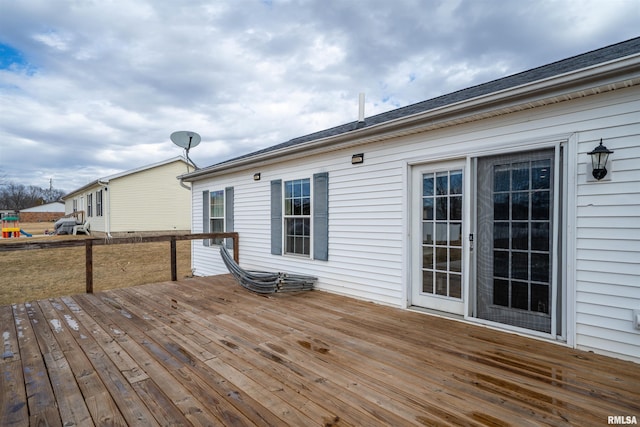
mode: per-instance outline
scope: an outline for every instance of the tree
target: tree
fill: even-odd
[[[65,191],[51,188],[46,189],[36,186],[26,186],[22,184],[17,184],[10,181],[4,181],[2,186],[0,186],[0,209],[5,209],[17,211],[23,209],[47,203],[58,201],[65,193]],[[2,175],[0,175],[0,180],[2,179]]]

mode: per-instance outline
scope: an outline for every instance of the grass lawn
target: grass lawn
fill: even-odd
[[[85,247],[25,250],[0,253],[0,305],[29,301],[85,292]],[[170,261],[169,242],[93,246],[93,270],[94,292],[143,284],[170,280]],[[31,238],[0,239],[0,244],[40,240],[52,241],[74,238],[83,240],[87,236],[49,236],[35,237],[48,229],[53,229],[53,223],[23,223],[20,228],[35,235]],[[191,276],[191,260],[190,241],[177,241],[178,278]]]

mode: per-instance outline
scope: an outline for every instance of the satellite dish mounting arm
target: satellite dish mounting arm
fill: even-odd
[[[191,148],[196,146],[200,143],[201,139],[200,135],[194,132],[186,131],[177,131],[172,133],[170,137],[173,143],[178,146],[185,150],[185,156],[188,162],[198,169],[197,165],[191,160],[189,156],[189,152]]]

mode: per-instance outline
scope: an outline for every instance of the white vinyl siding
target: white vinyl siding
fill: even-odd
[[[632,327],[631,309],[640,309],[640,203],[640,122],[640,87],[636,86],[545,106],[469,123],[333,151],[295,160],[263,165],[258,168],[194,182],[192,195],[194,232],[202,229],[201,206],[203,189],[235,186],[235,230],[240,234],[240,261],[243,268],[310,274],[319,276],[319,289],[395,306],[406,306],[410,252],[409,165],[452,159],[459,159],[551,147],[560,141],[571,145],[567,160],[575,174],[565,180],[572,184],[562,190],[562,196],[576,217],[567,217],[563,225],[569,237],[565,250],[568,256],[562,276],[571,280],[565,283],[569,342],[574,346],[639,361],[640,332]],[[311,259],[270,255],[270,180],[280,179],[284,182],[318,172],[329,172],[329,262],[315,262]],[[612,180],[608,182],[586,182],[586,153],[596,146],[601,137],[611,150]],[[217,255],[194,243],[193,265],[198,275],[228,273]],[[360,165],[351,165],[350,160],[354,152],[365,152],[365,162]],[[252,180],[255,171],[261,172],[261,181]]]
[[[186,164],[181,161],[171,163],[127,175],[111,180],[108,185],[109,199],[109,216],[111,232],[136,232],[189,230],[191,226],[190,219],[190,191],[180,186],[176,177],[187,172]]]
[[[576,300],[578,345],[584,349],[598,351],[618,357],[635,354],[636,361],[640,359],[640,331],[632,329],[631,322],[633,310],[640,309],[640,169],[640,144],[640,106],[635,111],[636,122],[623,126],[588,132],[581,136],[578,152],[579,157],[576,220]],[[604,138],[604,144],[615,152],[611,156],[611,181],[587,182],[589,156],[585,154],[596,146],[600,137]]]
[[[221,188],[232,183],[235,188],[235,229],[240,235],[241,265],[246,269],[293,272],[316,275],[322,278],[321,288],[337,293],[354,294],[362,298],[371,299],[394,305],[402,293],[401,285],[402,243],[400,236],[402,228],[402,198],[398,197],[402,189],[402,179],[398,174],[399,163],[381,170],[373,159],[365,176],[353,173],[353,166],[349,163],[329,170],[329,253],[328,262],[296,257],[270,255],[270,180],[282,178],[283,182],[329,169],[325,166],[337,163],[331,156],[326,156],[308,168],[291,163],[284,174],[279,167],[261,169],[261,181],[253,181],[252,176],[245,174],[234,174],[215,181],[215,187],[208,181],[194,182],[193,209],[194,232],[202,231],[201,207],[203,190],[210,188]],[[217,253],[214,254],[200,243],[193,243],[193,262],[197,275],[228,274]],[[368,181],[378,187],[373,191],[356,194],[352,192]]]

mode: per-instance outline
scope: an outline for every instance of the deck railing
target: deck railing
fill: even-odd
[[[237,232],[226,232],[224,233],[206,233],[127,237],[99,238],[73,239],[50,241],[34,241],[0,244],[0,252],[43,249],[63,248],[85,246],[86,293],[93,293],[93,246],[123,244],[130,244],[147,243],[168,241],[169,245],[171,269],[171,281],[177,281],[177,258],[176,243],[178,240],[229,239],[233,239],[233,256],[235,261],[239,263],[239,236]]]

